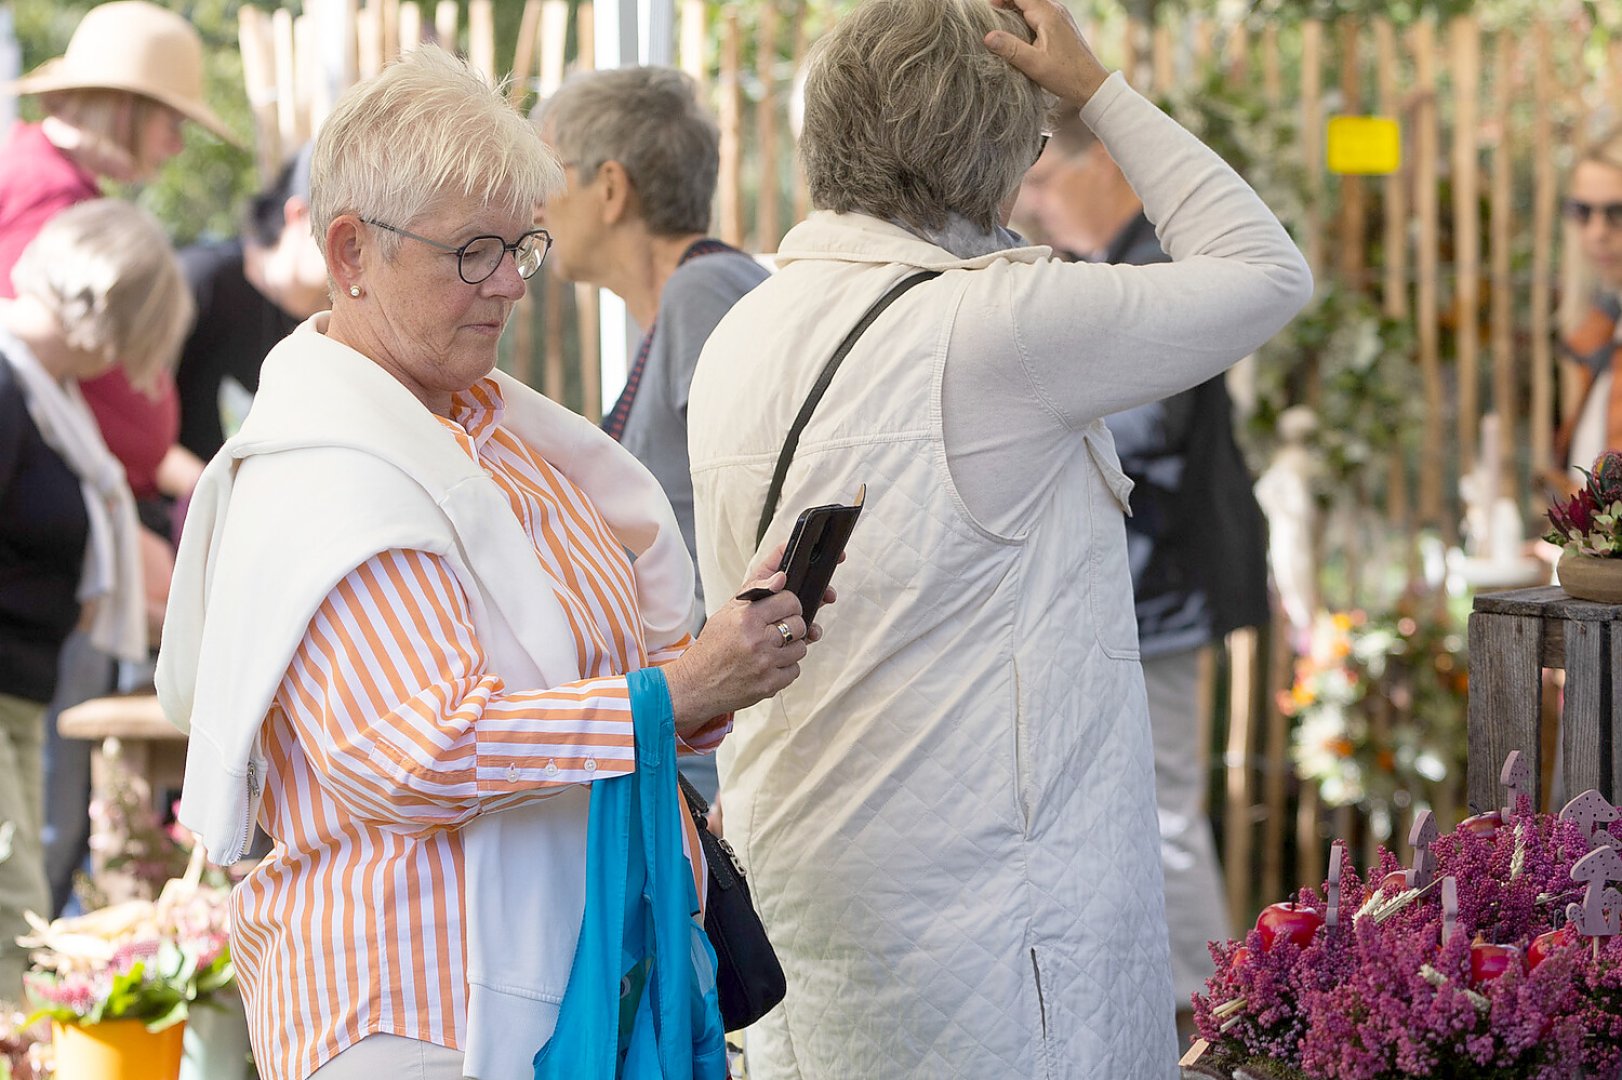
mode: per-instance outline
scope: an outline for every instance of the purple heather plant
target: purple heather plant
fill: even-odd
[[[1552,952],[1532,971],[1517,963],[1499,978],[1471,985],[1472,942],[1526,947],[1535,936],[1563,924],[1565,905],[1579,895],[1569,877],[1572,864],[1589,849],[1578,827],[1531,811],[1525,804],[1490,836],[1457,831],[1436,840],[1437,878],[1452,876],[1458,887],[1459,931],[1443,944],[1440,887],[1413,894],[1378,887],[1401,863],[1385,850],[1365,878],[1343,861],[1339,928],[1322,928],[1305,949],[1284,942],[1265,954],[1254,930],[1242,941],[1211,944],[1217,971],[1193,1002],[1197,1026],[1218,1062],[1233,1066],[1259,1060],[1286,1067],[1311,1080],[1396,1080],[1403,1077],[1444,1077],[1461,1080],[1557,1080],[1615,1076],[1622,1065],[1622,938],[1607,941],[1596,957],[1590,939]],[[1297,901],[1322,912],[1324,905],[1314,890],[1303,889]],[[1408,900],[1400,909],[1389,906],[1398,895]]]

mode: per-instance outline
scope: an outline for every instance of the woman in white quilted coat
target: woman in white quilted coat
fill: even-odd
[[[1062,5],[1051,0],[866,0],[819,44],[808,75],[802,157],[817,211],[783,240],[779,272],[733,307],[705,348],[691,392],[689,429],[705,595],[722,601],[762,547],[780,542],[803,507],[848,499],[865,482],[868,502],[836,581],[842,600],[798,683],[739,718],[720,758],[726,828],[752,875],[755,896],[789,979],[787,1000],[746,1035],[752,1080],[1063,1077],[1137,1080],[1177,1074],[1150,742],[1121,519],[1129,490],[1101,416],[1192,388],[1273,335],[1310,297],[1310,272],[1272,213],[1214,154],[1097,62]],[[1172,263],[1145,267],[1061,263],[1002,228],[1053,99],[1091,125],[1138,191]],[[880,295],[921,269],[941,272],[900,297],[857,342],[805,429],[763,546],[755,528],[785,435],[825,361]]]

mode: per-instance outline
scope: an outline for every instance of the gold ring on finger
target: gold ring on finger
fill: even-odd
[[[782,645],[786,646],[794,640],[794,635],[786,622],[780,622],[775,623],[775,627],[782,637]]]

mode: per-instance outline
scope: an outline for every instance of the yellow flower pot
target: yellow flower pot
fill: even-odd
[[[157,1033],[148,1032],[139,1020],[114,1020],[91,1025],[52,1024],[56,1076],[62,1080],[177,1080],[182,1059],[184,1024],[177,1024]]]
[[[1599,603],[1622,604],[1622,558],[1605,558],[1576,554],[1567,550],[1558,561],[1557,572],[1560,587],[1570,596]]]

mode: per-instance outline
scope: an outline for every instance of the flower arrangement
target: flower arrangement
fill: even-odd
[[[1596,459],[1591,470],[1583,470],[1587,481],[1568,498],[1554,500],[1548,512],[1551,529],[1545,538],[1571,554],[1608,558],[1622,558],[1622,451],[1608,450]]]
[[[38,1061],[41,1044],[34,1038],[21,1014],[11,1015],[0,1008],[0,1080],[33,1080],[37,1076],[42,1075]]]
[[[49,924],[29,913],[33,933],[18,942],[33,949],[33,969],[25,978],[26,989],[36,1008],[28,1023],[47,1018],[63,1024],[83,1025],[123,1019],[141,1021],[153,1033],[186,1020],[190,1007],[233,983],[234,973],[228,947],[228,889],[200,884],[201,858],[195,858],[187,876],[170,881],[155,901],[138,899]]]
[[[1210,945],[1217,971],[1194,1001],[1196,1022],[1207,1049],[1184,1060],[1202,1074],[1226,1077],[1241,1069],[1294,1080],[1394,1080],[1399,1077],[1513,1080],[1613,1077],[1622,1066],[1622,937],[1583,938],[1566,918],[1569,904],[1585,894],[1571,872],[1591,847],[1582,824],[1532,812],[1528,803],[1516,798],[1517,812],[1480,814],[1431,843],[1415,864],[1433,860],[1435,878],[1409,876],[1387,850],[1366,876],[1360,876],[1337,844],[1338,881],[1326,882],[1322,893],[1303,888],[1294,903],[1272,905],[1245,939]]]
[[[1388,836],[1390,815],[1417,794],[1457,773],[1463,760],[1467,669],[1463,638],[1445,618],[1402,611],[1380,618],[1356,609],[1320,616],[1302,655],[1297,658],[1292,686],[1278,694],[1280,711],[1296,720],[1292,751],[1300,779],[1317,785],[1323,801],[1330,806],[1357,805],[1371,812],[1380,838]]]

